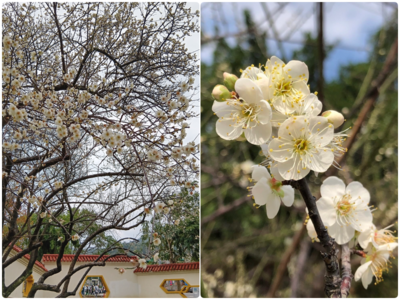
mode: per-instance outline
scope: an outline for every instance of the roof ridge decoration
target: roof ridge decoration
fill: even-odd
[[[137,268],[134,272],[135,273],[141,273],[160,272],[177,271],[194,270],[198,270],[199,268],[199,262],[189,262],[187,263],[174,263],[170,264],[154,265],[147,265],[146,269],[141,268]]]
[[[125,254],[119,254],[112,257],[105,262],[130,262],[130,260],[135,256],[129,256]],[[82,254],[78,256],[77,262],[93,262],[97,260],[100,255],[88,254]],[[44,262],[55,262],[58,258],[58,254],[44,254],[42,260]],[[72,262],[76,255],[74,254],[64,254],[61,260],[61,262]],[[103,261],[110,257],[112,255],[103,255],[99,261]]]

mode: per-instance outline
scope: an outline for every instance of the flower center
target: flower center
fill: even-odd
[[[237,127],[241,126],[244,129],[255,127],[258,123],[257,116],[261,110],[261,107],[256,104],[252,104],[246,103],[241,97],[238,102],[237,101],[235,105],[239,105],[240,106],[240,110],[233,114],[232,118],[236,119],[236,125]]]
[[[284,195],[284,192],[281,190],[282,182],[275,179],[276,178],[272,178],[270,179],[269,180],[269,184],[271,189],[273,193],[281,197],[285,196]]]
[[[390,267],[390,262],[383,258],[384,257],[379,256],[377,252],[373,252],[371,255],[367,255],[366,260],[366,262],[371,261],[373,266],[372,270],[374,275],[376,279],[375,285],[378,284],[383,281],[383,273],[384,271],[388,272],[388,263]]]
[[[242,108],[242,114],[247,118],[251,118],[249,117],[255,116],[255,112],[257,111],[258,107],[258,106],[253,104],[243,103]]]
[[[352,211],[354,203],[352,203],[350,202],[351,198],[351,196],[347,194],[343,196],[342,200],[338,201],[336,205],[337,213],[343,216],[345,216],[349,214]]]
[[[309,141],[305,139],[297,139],[294,144],[295,150],[295,152],[297,152],[301,154],[308,150],[309,146]]]
[[[285,96],[289,94],[291,92],[292,88],[292,82],[289,80],[284,79],[286,78],[281,78],[275,85],[274,97],[275,96]]]

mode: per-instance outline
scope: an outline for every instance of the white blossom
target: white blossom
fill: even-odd
[[[397,243],[390,243],[379,246],[378,248],[370,247],[368,253],[365,258],[363,258],[361,262],[361,266],[356,270],[354,277],[355,281],[359,281],[361,279],[364,288],[367,289],[369,284],[370,284],[375,276],[377,284],[383,280],[383,271],[388,270],[387,264],[391,253],[398,245]]]
[[[237,138],[244,132],[246,138],[251,144],[260,145],[265,143],[269,140],[272,131],[271,118],[272,111],[270,106],[264,98],[261,90],[252,80],[245,78],[241,78],[236,81],[235,86],[235,91],[239,94],[239,98],[233,99],[229,99],[223,102],[214,101],[212,109],[219,118],[216,125],[216,133],[222,138],[228,140],[233,140]]]
[[[256,204],[260,206],[266,205],[266,212],[269,219],[274,218],[277,214],[280,208],[281,200],[287,208],[293,205],[294,199],[294,189],[290,186],[283,186],[282,182],[278,181],[274,178],[272,178],[266,168],[262,166],[253,166],[252,179],[256,182],[255,186],[251,188],[251,192],[254,198]]]
[[[278,131],[278,137],[273,139],[269,144],[269,154],[274,161],[278,162],[274,165],[278,168],[279,174],[286,180],[299,180],[303,178],[312,170],[318,172],[325,172],[332,164],[334,160],[334,155],[332,150],[326,146],[333,140],[333,126],[327,122],[327,119],[323,117],[313,117],[309,119],[303,116],[292,117],[283,122]]]
[[[321,197],[316,203],[322,219],[324,223],[328,228],[330,235],[335,239],[337,243],[341,245],[349,242],[354,235],[356,230],[362,232],[368,229],[372,224],[372,214],[368,206],[370,199],[370,193],[363,187],[361,183],[353,181],[346,187],[343,181],[337,177],[333,176],[324,180],[321,186]]]
[[[139,267],[143,269],[146,269],[147,267],[146,260],[144,259],[140,259],[138,260],[139,264]]]

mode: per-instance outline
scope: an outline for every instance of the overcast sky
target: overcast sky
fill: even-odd
[[[331,3],[324,3],[324,34],[326,43],[335,43],[337,46],[326,60],[324,74],[327,81],[334,79],[338,76],[339,67],[350,62],[356,63],[366,61],[371,48],[368,43],[372,33],[376,32],[391,16],[397,4],[393,2],[389,4],[379,3]],[[202,3],[202,33],[213,36],[215,25],[219,28],[221,35],[236,33],[245,29],[244,24],[243,9],[250,10],[254,21],[258,26],[260,31],[267,31],[270,38],[274,36],[263,9],[260,3]],[[277,14],[273,14],[282,3],[268,3],[267,6],[273,17],[277,31],[281,37],[289,41],[283,43],[286,58],[291,58],[293,51],[302,47],[303,36],[304,32],[312,32],[315,37],[317,33],[317,19],[315,11],[316,3],[289,3]],[[202,62],[211,63],[215,44],[206,44],[202,49]],[[268,39],[267,43],[270,55],[281,56],[275,41]],[[293,25],[297,20],[301,23],[290,37],[286,38]],[[236,42],[236,38],[231,38],[227,41],[233,46]],[[256,64],[265,62],[253,62]]]

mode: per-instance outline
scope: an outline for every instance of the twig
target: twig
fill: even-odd
[[[377,77],[372,83],[372,87],[365,97],[365,103],[357,119],[354,124],[353,128],[349,137],[346,142],[345,148],[349,151],[355,141],[357,135],[361,128],[361,126],[369,113],[372,109],[380,93],[380,89],[382,85],[385,81],[387,77],[391,74],[392,69],[396,66],[398,47],[398,41],[397,37],[395,41],[392,45],[381,72]],[[336,160],[339,165],[344,162],[346,156],[344,155]],[[326,174],[326,176],[331,176],[334,168],[331,168]]]
[[[347,243],[343,245],[342,244],[341,263],[342,278],[341,289],[341,297],[346,299],[349,294],[353,277],[351,270],[350,255],[350,249],[348,245],[348,243]]]
[[[299,286],[300,280],[303,277],[304,273],[304,268],[307,263],[308,254],[310,249],[310,241],[307,236],[302,242],[301,242],[299,255],[297,260],[295,273],[291,281],[291,297],[293,298],[297,298],[297,291]]]
[[[266,297],[269,298],[274,297],[276,292],[278,289],[286,270],[287,270],[287,264],[289,263],[291,256],[296,249],[302,237],[306,227],[302,225],[302,229],[297,232],[293,239],[293,241],[291,245],[285,252],[282,257],[270,289],[269,289],[267,294]]]
[[[222,206],[215,211],[215,212],[208,216],[202,218],[202,222],[201,220],[202,225],[203,225],[212,221],[219,217],[219,216],[224,214],[238,207],[242,204],[249,201],[253,201],[247,196],[245,196],[236,200],[232,203],[230,205],[226,205]]]
[[[295,188],[299,190],[305,202],[308,209],[308,213],[316,231],[319,240],[326,252],[320,252],[326,265],[325,286],[325,292],[328,297],[333,298],[341,298],[341,280],[338,257],[338,250],[335,245],[334,239],[330,237],[323,223],[317,207],[315,197],[313,197],[308,186],[306,179],[304,178],[298,181],[294,181],[290,184]]]
[[[351,254],[354,254],[364,258],[366,255],[366,253],[365,252],[361,250],[352,249],[350,250]]]
[[[267,2],[261,2],[261,5],[263,9],[269,23],[271,29],[277,42],[279,50],[281,54],[281,59],[284,61],[286,61],[286,59],[283,45],[281,39],[277,30],[272,16],[270,12],[266,3]]]

